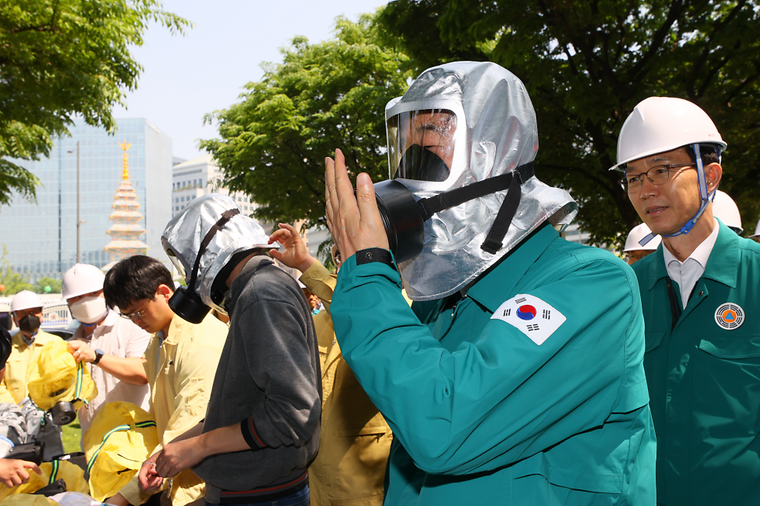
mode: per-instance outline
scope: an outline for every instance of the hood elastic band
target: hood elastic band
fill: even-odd
[[[202,255],[205,250],[218,230],[222,228],[231,218],[240,213],[239,209],[235,208],[226,211],[222,213],[222,217],[210,228],[199,247],[199,251],[196,258],[188,285],[188,288],[192,290],[195,285]]]
[[[455,207],[470,200],[508,189],[508,192],[481,248],[488,253],[495,254],[502,246],[502,242],[508,231],[509,227],[519,205],[521,194],[520,185],[535,175],[533,161],[517,167],[514,171],[480,181],[460,188],[418,201],[419,208],[425,221],[438,212]]]

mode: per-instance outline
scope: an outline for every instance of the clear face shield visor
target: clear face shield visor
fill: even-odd
[[[419,181],[444,182],[450,177],[457,153],[457,115],[452,110],[436,108],[401,112],[387,119],[387,129],[390,178],[395,179],[399,178]]]
[[[172,249],[167,249],[166,253],[174,267],[177,271],[183,280],[187,281],[186,272],[185,267]]]

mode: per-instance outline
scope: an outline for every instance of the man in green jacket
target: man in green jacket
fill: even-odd
[[[652,97],[639,103],[623,125],[618,142],[618,169],[625,171],[622,184],[639,215],[652,232],[663,237],[657,251],[633,265],[638,277],[646,326],[646,353],[644,361],[658,443],[657,476],[658,505],[757,504],[760,492],[760,350],[760,244],[738,236],[713,216],[713,199],[722,175],[720,152],[727,146],[709,116],[695,104],[678,98]]]
[[[366,174],[358,175],[356,199],[340,152],[326,162],[327,222],[344,258],[331,306],[336,335],[344,356],[363,388],[394,430],[394,440],[388,464],[386,505],[653,505],[655,444],[642,361],[644,350],[643,321],[635,276],[629,266],[609,253],[563,240],[556,229],[570,222],[577,208],[567,192],[546,186],[533,176],[532,163],[538,148],[535,114],[524,86],[513,74],[493,63],[458,62],[435,67],[421,74],[404,96],[386,107],[389,162],[395,179],[373,185]],[[414,305],[410,310],[402,295],[402,283]]]

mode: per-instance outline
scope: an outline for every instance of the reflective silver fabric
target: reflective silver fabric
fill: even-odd
[[[223,212],[239,207],[230,196],[219,194],[208,194],[194,200],[179,214],[168,223],[161,237],[162,245],[170,258],[175,257],[182,267],[186,282],[189,282],[192,271],[201,243],[209,230],[221,217]],[[196,286],[191,288],[197,293],[205,304],[224,313],[225,311],[211,300],[210,293],[215,277],[236,253],[255,248],[268,248],[268,236],[257,221],[241,213],[233,217],[215,234],[201,257]]]
[[[394,174],[401,153],[405,150],[404,136],[397,133],[401,114],[416,110],[445,110],[457,115],[454,152],[450,174],[445,181],[425,181],[398,178],[418,199],[432,196],[479,181],[513,171],[516,167],[534,160],[538,149],[538,138],[535,112],[522,82],[506,69],[489,62],[456,62],[428,69],[420,75],[401,98],[392,100],[386,107],[386,118],[389,131],[389,155],[390,173]],[[552,225],[567,226],[577,213],[577,204],[566,191],[548,186],[534,177],[522,185],[521,203],[500,249],[494,256],[480,249],[506,195],[506,190],[470,201],[435,215],[425,223],[425,241],[422,253],[418,257],[399,266],[407,294],[414,300],[432,300],[449,295],[462,288],[495,263],[547,219]]]

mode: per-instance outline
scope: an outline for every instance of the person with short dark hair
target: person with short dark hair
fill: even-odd
[[[130,319],[141,328],[153,334],[143,357],[145,370],[151,388],[150,411],[155,418],[161,443],[154,451],[154,455],[175,438],[196,425],[204,418],[213,380],[227,333],[227,326],[209,314],[200,324],[192,324],[176,316],[169,306],[169,300],[174,294],[174,283],[168,269],[156,259],[145,256],[133,256],[120,261],[105,275],[104,292],[108,306],[119,308],[121,317]],[[137,476],[116,495],[108,500],[109,504],[124,505],[129,504],[138,505],[163,488],[173,506],[180,506],[202,500],[206,491],[203,481],[190,470],[185,470],[171,482],[158,478],[149,485],[139,482],[154,466],[146,460]]]
[[[742,226],[736,208],[733,223],[725,221],[716,210],[716,197],[723,172],[720,155],[727,145],[709,115],[693,102],[673,97],[649,97],[638,104],[624,122],[618,139],[616,168],[624,173],[622,184],[641,220],[663,240],[655,252],[633,265],[639,284],[646,329],[645,370],[657,440],[657,505],[680,506],[757,504],[760,491],[760,392],[758,380],[760,376],[760,318],[757,313],[760,296],[760,245],[737,235],[729,226]]]
[[[114,266],[106,275],[104,283],[104,291],[106,298],[106,302],[109,307],[117,307],[121,308],[130,307],[134,302],[153,298],[161,284],[171,288],[174,287],[174,282],[168,269],[159,261],[151,257],[140,255],[135,255],[119,262],[118,267]],[[168,313],[165,318],[169,318]]]

